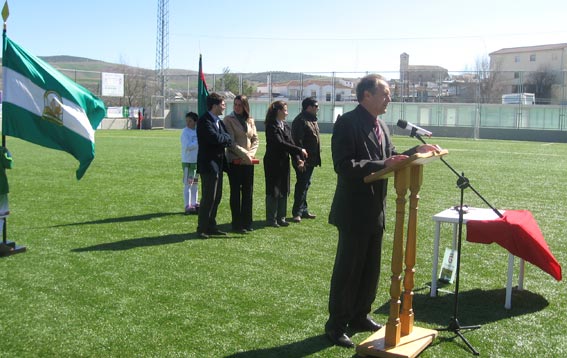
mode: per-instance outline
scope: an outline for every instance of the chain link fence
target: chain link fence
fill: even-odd
[[[271,72],[249,74],[235,73],[209,74],[205,76],[209,91],[224,94],[227,99],[227,112],[232,110],[232,98],[237,94],[245,94],[249,97],[252,115],[258,122],[262,122],[270,102],[277,99],[287,100],[290,120],[301,110],[301,100],[306,97],[315,97],[320,103],[319,122],[333,124],[338,115],[357,107],[355,88],[359,79],[369,73],[379,73],[390,83],[392,102],[387,113],[382,117],[391,125],[401,118],[423,126],[463,127],[484,128],[555,130],[563,131],[567,130],[567,71],[535,71],[531,72],[495,71],[467,71],[451,72],[438,67],[404,71],[330,72],[297,73]],[[64,74],[102,98],[108,107],[117,106],[143,108],[144,116],[152,122],[143,128],[183,128],[185,112],[197,110],[197,88],[198,74],[194,72],[169,73],[165,79],[165,94],[159,93],[158,84],[154,71],[124,67],[124,97],[102,97],[101,71],[58,69]],[[516,99],[503,104],[503,95],[516,94]],[[523,93],[533,94],[533,101],[524,101]]]

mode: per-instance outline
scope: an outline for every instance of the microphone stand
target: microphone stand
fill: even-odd
[[[484,198],[470,183],[468,179],[463,174],[459,174],[442,156],[440,159],[458,178],[457,182],[457,186],[463,190],[469,188],[491,209],[492,209],[500,219],[504,216]],[[411,137],[415,137],[424,144],[427,144],[423,139],[419,133],[418,135],[416,128],[413,128],[410,135]],[[462,187],[459,181],[466,182],[466,185]],[[463,205],[461,202],[461,206]]]
[[[464,173],[459,174],[442,156],[440,159],[458,178],[456,183],[458,188],[460,189],[460,205],[458,209],[459,214],[458,227],[458,250],[457,255],[456,278],[454,297],[454,310],[453,315],[449,322],[449,326],[436,329],[438,331],[451,331],[461,338],[476,357],[480,354],[464,336],[461,332],[462,330],[479,329],[481,325],[461,326],[458,320],[459,288],[462,239],[464,209],[463,211],[464,192],[466,188],[470,188],[477,196],[501,218],[504,216],[495,208],[486,201],[484,197],[473,188],[469,181],[469,179],[464,176]],[[424,144],[427,144],[417,132],[416,128],[413,128],[410,135],[411,137],[415,137]]]

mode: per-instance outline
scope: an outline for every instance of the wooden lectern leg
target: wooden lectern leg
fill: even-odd
[[[403,247],[404,237],[405,215],[406,197],[410,182],[410,167],[395,172],[394,185],[397,194],[396,205],[396,218],[393,247],[391,268],[392,272],[390,291],[390,309],[388,321],[386,325],[385,342],[385,346],[396,346],[400,342],[401,334],[400,316],[401,296],[401,275],[403,268]]]
[[[423,165],[446,154],[446,151],[415,154],[402,164],[384,169],[365,178],[366,183],[386,178],[394,173],[394,186],[397,194],[396,203],[396,218],[391,268],[392,272],[390,288],[390,308],[389,317],[385,327],[375,332],[355,348],[359,355],[366,356],[390,358],[415,358],[438,336],[438,331],[414,326],[413,295],[417,240],[417,214],[419,197],[418,193],[422,184],[423,170]],[[410,204],[405,255],[404,261],[404,228],[406,197],[408,190],[410,190]],[[403,308],[401,303],[402,289],[402,282],[401,275],[405,261]]]
[[[415,285],[414,277],[415,273],[417,242],[417,227],[419,192],[422,183],[423,173],[423,166],[416,166],[411,167],[410,178],[410,194],[409,213],[405,260],[405,271],[403,285],[404,283],[403,304],[400,316],[401,322],[401,333],[403,337],[412,333],[414,324],[413,297],[414,294],[413,289]]]

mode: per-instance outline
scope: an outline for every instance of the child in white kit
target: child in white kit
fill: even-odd
[[[183,179],[184,187],[183,192],[185,208],[185,214],[196,214],[199,206],[198,199],[198,182],[199,176],[197,172],[197,160],[198,146],[196,130],[196,124],[199,116],[194,112],[190,112],[185,115],[186,127],[182,130],[181,137],[181,157],[183,173]]]

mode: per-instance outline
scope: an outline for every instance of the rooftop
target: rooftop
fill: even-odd
[[[523,52],[547,51],[550,50],[561,50],[567,48],[567,43],[562,43],[558,44],[553,44],[533,46],[520,47],[508,48],[501,49],[491,53],[488,55],[496,55],[512,53]]]

